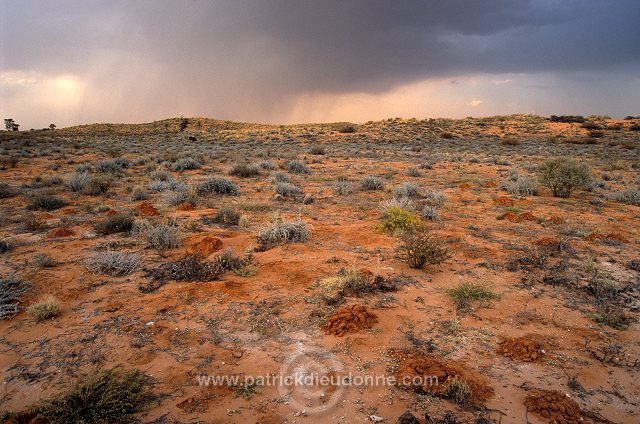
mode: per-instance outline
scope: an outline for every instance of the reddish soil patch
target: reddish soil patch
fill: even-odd
[[[474,370],[468,368],[463,364],[456,361],[448,361],[432,356],[419,356],[415,357],[410,357],[402,361],[395,374],[397,385],[405,389],[422,393],[427,393],[440,394],[450,381],[457,377],[460,380],[465,382],[469,386],[472,400],[482,402],[487,400],[493,396],[494,391],[485,378]]]
[[[508,197],[504,196],[502,196],[495,199],[495,203],[501,206],[508,207],[510,207],[514,205],[514,201]]]
[[[223,244],[221,240],[218,238],[210,236],[206,236],[201,240],[190,247],[187,251],[188,255],[193,255],[197,254],[203,257],[206,257],[222,249]]]
[[[522,218],[518,215],[510,211],[503,214],[498,217],[499,220],[503,220],[505,219],[511,222],[517,223],[522,222]]]
[[[543,237],[533,243],[536,245],[545,247],[550,246],[554,246],[562,242],[558,239],[553,237]]]
[[[552,216],[548,218],[548,222],[550,222],[557,225],[563,223],[563,219],[557,216]]]
[[[513,338],[509,338],[500,342],[496,352],[502,355],[518,361],[531,362],[540,359],[544,354],[543,345],[536,338],[529,336],[522,336],[524,337]]]
[[[203,413],[206,411],[208,402],[207,400],[199,399],[191,397],[175,405],[180,409],[187,413]]]
[[[372,324],[378,321],[373,313],[367,311],[364,305],[352,305],[341,308],[335,311],[325,324],[324,331],[327,335],[332,334],[340,337],[349,332],[356,332],[361,329],[366,328],[371,328]]]
[[[106,215],[110,216],[115,215],[116,215],[119,213],[115,210],[111,209],[106,212]]]
[[[184,202],[179,205],[178,204],[177,210],[182,211],[190,211],[195,209],[195,207],[193,204],[186,202]]]
[[[72,236],[75,234],[71,229],[64,227],[60,227],[54,229],[47,234],[47,238],[51,239],[52,238],[67,237]]]
[[[497,185],[497,183],[492,181],[489,181],[485,182],[484,186],[487,187],[496,187]]]
[[[628,243],[630,241],[621,235],[616,233],[602,234],[595,232],[585,238],[585,240],[593,242],[594,241],[608,241],[624,243]]]
[[[525,212],[521,214],[520,213],[520,218],[521,218],[526,221],[535,221],[537,218],[530,212]]]
[[[471,185],[467,183],[463,183],[458,186],[458,187],[462,189],[467,189],[471,187]]]
[[[542,417],[549,422],[566,424],[591,423],[580,409],[577,403],[559,391],[536,390],[525,397],[524,404],[528,412],[536,414]]]
[[[144,203],[140,204],[138,209],[139,209],[140,214],[143,216],[158,216],[159,214],[158,210],[152,205],[148,203],[144,202]]]

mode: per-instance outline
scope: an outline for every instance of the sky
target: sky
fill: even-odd
[[[0,0],[0,115],[14,119],[24,129],[101,122],[145,122],[179,116],[201,116],[247,122],[284,123],[378,120],[393,117],[411,118],[484,116],[516,113],[555,114],[603,114],[618,117],[640,114],[640,0],[146,0]]]

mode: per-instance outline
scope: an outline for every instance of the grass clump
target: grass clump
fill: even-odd
[[[428,265],[439,264],[451,257],[451,253],[447,247],[427,233],[421,232],[409,231],[402,236],[401,243],[398,249],[398,256],[408,264],[412,268],[417,269],[421,269]]]
[[[235,163],[228,173],[231,175],[246,178],[259,176],[261,168],[259,165],[255,164],[239,163]]]
[[[498,298],[499,296],[489,290],[480,284],[466,282],[462,282],[457,288],[447,290],[447,294],[456,302],[458,309],[466,309],[471,303],[481,301],[490,301]]]
[[[246,267],[252,262],[252,256],[249,254],[243,257],[238,257],[231,250],[226,250],[210,261],[207,261],[198,254],[191,255],[177,261],[165,264],[159,268],[151,271],[151,276],[157,280],[170,280],[194,282],[195,281],[213,281],[217,280],[227,271],[231,270],[236,271]]]
[[[538,189],[537,182],[532,178],[524,176],[518,176],[513,180],[508,180],[503,182],[501,186],[504,190],[513,195],[525,196],[538,195]]]
[[[7,183],[3,182],[0,182],[0,198],[7,198],[15,196],[17,194],[17,190],[13,187]]]
[[[367,191],[373,191],[382,190],[384,187],[384,182],[380,177],[376,176],[367,176],[361,180],[361,186],[362,190]]]
[[[40,195],[33,198],[27,207],[30,210],[36,210],[51,211],[59,209],[65,206],[66,202],[58,197],[47,195]]]
[[[49,268],[54,267],[57,265],[57,261],[46,253],[39,253],[35,255],[34,254],[33,260],[34,264],[39,268]]]
[[[19,304],[21,295],[27,292],[29,288],[28,284],[14,276],[10,274],[10,276],[0,279],[0,319],[9,319],[16,315],[20,310]]]
[[[186,170],[193,170],[201,168],[201,163],[190,157],[184,157],[186,158],[181,158],[174,162],[171,166],[173,170],[178,172],[182,172]]]
[[[278,182],[275,186],[276,193],[284,197],[294,197],[300,195],[302,192],[301,188],[292,183],[282,182]]]
[[[241,217],[241,214],[236,210],[228,206],[222,206],[216,213],[212,220],[212,222],[222,225],[229,226],[234,226],[238,225]]]
[[[135,234],[141,234],[145,240],[148,247],[152,248],[161,253],[171,249],[179,247],[181,244],[181,240],[177,226],[171,223],[160,223],[154,224],[147,221],[136,222],[133,230]]]
[[[386,231],[394,233],[400,231],[411,231],[420,230],[422,227],[422,223],[419,216],[405,209],[395,206],[387,207],[383,214],[383,222],[376,227],[382,231]]]
[[[558,158],[545,161],[538,169],[538,177],[542,185],[548,187],[552,192],[555,197],[569,197],[574,190],[581,188],[587,188],[592,180],[589,168],[586,164],[578,162],[569,158]]]
[[[640,206],[640,190],[628,189],[629,190],[622,191],[615,193],[611,196],[611,199],[617,202],[631,205]]]
[[[47,295],[42,298],[36,303],[32,305],[27,308],[27,312],[37,320],[38,322],[55,317],[59,315],[61,309],[59,301],[55,297],[51,295]]]
[[[239,195],[239,190],[236,184],[229,180],[221,178],[210,178],[204,182],[200,183],[197,187],[198,194],[211,194],[226,195],[235,196]]]
[[[83,378],[79,384],[33,407],[33,411],[37,416],[45,418],[51,424],[111,423],[117,424],[134,422],[134,413],[140,412],[145,398],[145,392],[143,384],[143,375],[137,370],[127,372],[114,368],[109,370],[96,373]]]
[[[454,402],[458,404],[463,404],[467,402],[471,397],[472,393],[470,388],[468,384],[463,380],[460,379],[456,376],[448,382],[441,390],[441,395],[445,398],[449,399]]]
[[[309,239],[311,233],[305,222],[300,220],[290,221],[284,220],[276,217],[270,224],[262,228],[257,237],[258,243],[263,247],[270,247],[278,244],[285,243],[303,242]]]
[[[93,273],[107,275],[113,277],[117,277],[129,275],[137,269],[139,265],[139,257],[137,254],[112,251],[108,251],[98,253],[87,259],[86,264],[87,269]]]
[[[406,182],[401,185],[397,187],[395,192],[397,197],[416,197],[420,194],[418,186],[410,182]]]
[[[337,181],[334,186],[334,192],[338,195],[344,195],[349,194],[353,192],[353,188],[351,182],[347,181]]]
[[[132,215],[124,213],[120,213],[118,214],[109,216],[105,219],[94,224],[94,227],[97,233],[101,235],[106,235],[124,232],[130,232],[133,228],[134,223],[134,219]]]

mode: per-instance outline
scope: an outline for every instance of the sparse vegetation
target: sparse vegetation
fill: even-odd
[[[134,219],[132,215],[124,213],[119,213],[117,214],[108,216],[108,217],[102,220],[97,222],[94,227],[97,233],[102,235],[106,235],[124,232],[130,232],[133,228],[134,223]]]
[[[263,227],[260,231],[257,237],[257,240],[260,245],[264,247],[268,247],[283,243],[303,242],[309,239],[311,233],[304,221],[298,220],[290,221],[279,218],[275,218],[270,224]]]
[[[30,210],[34,210],[51,211],[59,209],[66,206],[66,202],[58,197],[47,195],[38,195],[33,198],[30,202],[27,208]]]
[[[236,184],[229,180],[221,178],[211,178],[198,185],[197,190],[198,194],[211,194],[226,195],[235,196],[239,195],[239,190]]]
[[[311,171],[305,163],[297,160],[291,160],[293,161],[289,161],[286,165],[287,169],[290,173],[297,174],[309,174]]]
[[[20,310],[20,302],[21,296],[29,290],[30,285],[13,275],[6,277],[0,278],[0,319],[9,319],[18,314]]]
[[[384,188],[384,184],[383,180],[379,177],[375,176],[366,176],[361,182],[361,186],[362,190],[369,191],[381,190]]]
[[[398,231],[411,231],[420,230],[422,227],[422,223],[418,215],[399,207],[392,206],[387,208],[384,212],[383,217],[383,221],[378,228],[383,231],[395,232]]]
[[[448,295],[453,298],[456,303],[457,308],[462,310],[468,308],[471,303],[481,301],[490,301],[498,298],[498,296],[488,289],[481,285],[467,282],[463,282],[456,288],[447,290]]]

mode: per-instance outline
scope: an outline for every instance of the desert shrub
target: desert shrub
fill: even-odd
[[[289,172],[295,174],[308,174],[311,172],[307,165],[304,162],[296,160],[292,160],[292,161],[287,162],[286,167]]]
[[[11,248],[11,246],[8,240],[4,239],[0,239],[0,254],[2,254],[8,252]]]
[[[27,208],[31,210],[37,210],[52,211],[63,207],[67,204],[65,201],[57,197],[49,195],[38,195],[32,199]]]
[[[240,219],[241,215],[238,211],[228,206],[222,206],[216,213],[212,220],[214,222],[223,225],[231,226],[235,226],[239,224]]]
[[[140,186],[135,186],[132,190],[131,195],[131,199],[134,201],[146,200],[148,198],[148,194],[144,187]]]
[[[447,294],[456,302],[456,306],[460,309],[466,309],[472,302],[483,301],[489,301],[500,297],[480,284],[466,282],[462,282],[457,288],[447,290]]]
[[[155,171],[149,177],[150,181],[161,181],[166,182],[172,180],[171,174],[165,171]]]
[[[260,169],[261,169],[258,165],[254,164],[241,163],[237,163],[232,166],[229,172],[230,175],[246,178],[258,176],[260,175]]]
[[[225,271],[232,271],[239,270],[250,264],[252,260],[252,256],[250,253],[242,257],[236,255],[232,250],[227,249],[222,252],[214,257],[213,262],[215,266]]]
[[[57,261],[46,253],[37,253],[33,258],[33,262],[37,267],[42,268],[47,268],[54,267],[57,265]]]
[[[257,240],[259,244],[265,247],[276,245],[282,243],[302,242],[308,240],[310,236],[310,232],[305,222],[300,220],[290,221],[284,220],[276,217],[269,225],[263,227],[257,237]]]
[[[113,251],[107,251],[103,252],[100,252],[87,259],[86,266],[88,270],[95,274],[101,274],[115,277],[128,275],[135,271],[138,268],[140,260],[138,254]]]
[[[563,115],[561,116],[551,115],[549,120],[552,122],[573,123],[582,123],[586,120],[583,116],[579,116]]]
[[[600,130],[590,130],[588,133],[588,138],[593,139],[601,138],[604,137],[605,133],[604,131]],[[588,144],[596,144],[594,139],[594,142],[592,143],[585,143]]]
[[[201,168],[201,163],[190,157],[185,157],[179,159],[172,164],[172,168],[174,171],[181,172],[187,170],[193,170]]]
[[[0,198],[7,198],[15,196],[17,194],[17,190],[13,187],[7,183],[3,182],[0,182]]]
[[[102,220],[95,223],[94,227],[97,233],[101,235],[106,235],[118,233],[123,232],[129,232],[132,230],[134,223],[134,219],[132,215],[125,213],[118,213],[120,214],[111,215]]]
[[[20,297],[29,290],[29,285],[25,282],[12,275],[8,276],[9,277],[0,278],[0,319],[9,319],[16,315],[20,310],[19,303],[20,305]]]
[[[354,133],[357,131],[357,127],[355,125],[351,124],[346,124],[348,125],[343,125],[337,128],[338,132],[343,133]]]
[[[164,264],[159,268],[151,271],[151,276],[157,280],[196,281],[212,281],[217,280],[228,270],[238,270],[248,265],[252,260],[250,253],[244,257],[239,257],[229,250],[225,250],[211,261],[207,261],[198,254],[188,256],[175,262]]]
[[[275,189],[276,193],[284,197],[294,197],[301,194],[302,192],[301,188],[291,183],[284,182],[276,183]]]
[[[451,256],[449,249],[441,242],[435,239],[426,232],[407,231],[402,237],[400,246],[398,248],[398,256],[408,264],[412,268],[417,269],[421,269],[428,265],[440,264]]]
[[[421,213],[422,217],[428,220],[433,221],[437,221],[439,218],[439,211],[437,207],[426,204],[425,204],[422,209]]]
[[[92,167],[91,163],[82,163],[78,165],[77,165],[75,169],[75,172],[79,174],[83,173],[87,173],[91,171],[93,167]]]
[[[500,144],[502,145],[515,146],[520,144],[520,140],[516,138],[512,137],[506,137],[501,139]]]
[[[581,124],[582,129],[583,128],[589,130],[597,130],[601,129],[600,125],[594,122],[590,121],[586,121]]]
[[[538,195],[538,189],[537,182],[532,178],[524,176],[517,176],[515,180],[508,180],[502,183],[501,187],[510,194],[522,196]]]
[[[271,160],[264,160],[259,162],[255,165],[260,169],[265,170],[272,170],[277,169],[277,165]]]
[[[107,173],[117,173],[130,166],[129,161],[123,158],[115,158],[117,159],[99,161],[96,165],[96,170],[100,172]]]
[[[38,232],[43,230],[47,228],[46,222],[38,217],[38,216],[32,213],[28,213],[24,216],[23,221],[24,225],[27,230],[33,232]]]
[[[446,131],[440,134],[443,139],[451,139],[455,138],[455,135],[453,133]]]
[[[106,193],[112,185],[113,182],[112,179],[107,176],[99,175],[91,176],[86,184],[83,188],[82,192],[85,194],[95,196],[101,195]]]
[[[271,181],[277,183],[290,183],[291,181],[291,177],[290,179],[289,175],[284,172],[278,171],[279,172],[272,173],[271,176]]]
[[[183,203],[188,203],[193,205],[197,205],[199,201],[198,187],[194,186],[189,186],[184,190],[170,193],[166,196],[166,200],[167,204],[171,206],[175,206],[179,205]]]
[[[334,190],[336,194],[340,195],[344,195],[349,194],[353,192],[353,188],[351,183],[348,181],[337,181],[334,186]]]
[[[587,188],[591,182],[591,174],[587,165],[568,158],[558,158],[545,161],[538,169],[538,176],[541,183],[550,189],[555,197],[569,197],[574,190],[580,188]]]
[[[27,311],[31,316],[35,317],[38,322],[58,316],[60,312],[60,303],[55,297],[51,295],[47,295],[42,298],[36,303],[28,307]]]
[[[326,150],[324,146],[318,145],[314,146],[312,146],[309,151],[310,154],[317,155],[324,155],[326,154]]]
[[[445,194],[441,192],[429,190],[424,194],[425,204],[432,206],[439,207],[443,206],[447,198]]]
[[[412,167],[407,170],[407,175],[413,177],[421,177],[422,175],[422,174],[419,169],[415,167]]]
[[[181,240],[177,226],[167,223],[163,223],[153,224],[147,221],[136,222],[134,229],[134,234],[141,234],[147,243],[147,247],[153,248],[159,252],[163,252],[167,250],[179,247],[181,244]]]
[[[209,179],[201,183],[197,186],[197,190],[198,194],[211,194],[228,195],[235,196],[239,195],[239,190],[236,184],[229,180],[221,178],[209,178]]]
[[[386,216],[388,208],[398,208],[413,212],[417,209],[414,203],[410,198],[406,197],[395,197],[381,202],[378,209]]]
[[[611,197],[611,199],[617,202],[638,206],[640,206],[640,190],[628,189],[629,190],[621,191],[614,193]]]
[[[392,232],[403,231],[410,231],[422,229],[422,223],[419,216],[407,210],[397,207],[388,207],[383,214],[383,222],[378,227],[379,230]]]
[[[410,182],[406,182],[396,188],[395,192],[396,196],[403,197],[415,197],[419,196],[419,191],[418,186]]]
[[[184,191],[187,187],[185,183],[181,181],[171,178],[167,180],[151,180],[148,186],[149,190],[156,193],[160,192],[171,191]]]
[[[85,188],[91,178],[91,175],[85,172],[76,172],[69,177],[67,181],[67,185],[69,189],[73,192],[82,192]]]
[[[125,372],[114,368],[109,370],[93,374],[82,378],[80,383],[48,400],[36,404],[33,408],[33,412],[52,424],[109,423],[117,424],[134,422],[134,413],[140,412],[145,401],[145,393],[143,383],[144,377],[138,370]]]
[[[376,176],[368,176],[363,178],[361,182],[361,186],[362,190],[369,191],[382,190],[384,187],[384,182],[380,177]]]

